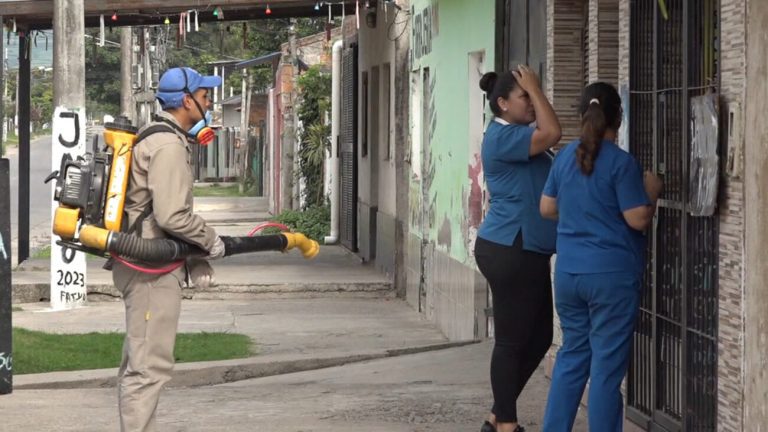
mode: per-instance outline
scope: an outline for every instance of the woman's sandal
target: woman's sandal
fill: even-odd
[[[487,421],[486,420],[481,428],[480,432],[496,432],[496,428],[489,422]],[[518,425],[515,430],[514,432],[525,432],[525,428],[519,425]]]
[[[482,427],[481,428],[480,432],[496,432],[496,428],[488,421],[485,421]]]

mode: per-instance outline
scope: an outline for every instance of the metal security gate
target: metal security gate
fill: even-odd
[[[357,251],[357,178],[358,172],[357,149],[357,45],[353,46],[344,50],[342,57],[342,108],[340,141],[341,183],[340,221],[340,240],[343,245],[352,251]]]
[[[654,169],[662,175],[665,182],[665,191],[659,203],[658,219],[649,239],[648,258],[641,309],[636,329],[628,382],[628,418],[650,431],[716,431],[717,416],[718,217],[692,217],[687,210],[691,191],[689,184],[690,142],[690,98],[719,90],[719,0],[633,0],[631,4],[630,57],[630,148],[647,169]]]
[[[546,86],[547,30],[547,2],[539,0],[497,0],[496,8],[497,18],[496,34],[497,50],[496,71],[503,71],[513,68],[520,64],[527,64],[538,74],[545,88]]]

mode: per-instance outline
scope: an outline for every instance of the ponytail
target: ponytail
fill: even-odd
[[[596,160],[598,156],[603,138],[607,127],[605,115],[598,102],[591,102],[582,117],[582,129],[579,144],[576,151],[577,160],[582,173],[588,176],[592,174]]]
[[[602,82],[597,82],[586,87],[582,96],[580,107],[582,126],[579,145],[576,150],[576,158],[581,172],[588,176],[593,173],[605,134],[609,129],[618,130],[621,123],[621,100],[618,93],[612,85]]]

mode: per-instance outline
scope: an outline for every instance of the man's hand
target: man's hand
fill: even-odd
[[[190,279],[193,285],[197,288],[205,289],[215,284],[214,271],[209,262],[201,259],[189,260],[190,275]]]
[[[219,236],[217,237],[215,242],[212,248],[209,252],[209,255],[205,258],[210,260],[214,259],[218,259],[224,257],[225,253],[225,245]]]

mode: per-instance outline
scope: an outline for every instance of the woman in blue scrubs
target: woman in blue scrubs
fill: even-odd
[[[490,195],[490,207],[479,229],[475,247],[475,256],[478,267],[489,283],[493,296],[493,311],[495,342],[491,362],[491,380],[494,402],[489,420],[483,426],[480,432],[520,432],[525,430],[518,425],[516,401],[528,380],[552,344],[552,299],[549,261],[555,246],[556,224],[541,217],[538,210],[539,199],[552,163],[548,150],[560,140],[561,128],[553,109],[541,90],[538,78],[527,66],[519,66],[516,70],[500,74],[490,73],[483,76],[479,86],[487,93],[490,106],[495,116],[486,129],[482,149],[483,172]],[[527,126],[536,120],[536,128]]]
[[[563,344],[557,355],[545,414],[543,432],[563,432],[571,430],[587,380],[591,378],[588,402],[589,431],[594,432],[620,432],[623,426],[621,384],[627,369],[634,326],[639,305],[641,277],[645,266],[645,238],[643,232],[651,222],[655,211],[655,204],[662,190],[662,181],[647,171],[644,176],[640,166],[633,156],[619,148],[615,143],[622,116],[621,101],[615,89],[607,83],[593,83],[586,88],[581,101],[582,125],[581,137],[568,145],[558,153],[541,198],[540,208],[542,216],[558,220],[555,280],[555,302],[563,333]]]

